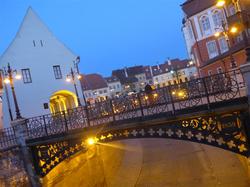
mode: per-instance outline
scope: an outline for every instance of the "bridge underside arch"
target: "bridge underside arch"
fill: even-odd
[[[242,117],[240,112],[234,112],[229,114],[221,114],[216,116],[212,115],[195,117],[177,120],[169,120],[164,123],[154,124],[148,125],[137,123],[134,125],[128,125],[123,128],[114,126],[114,124],[110,126],[103,126],[95,132],[88,132],[84,135],[81,133],[75,136],[70,136],[62,141],[60,142],[56,139],[50,143],[43,143],[39,145],[31,146],[31,147],[36,165],[36,170],[39,175],[44,176],[52,170],[57,165],[65,159],[80,151],[88,150],[87,139],[91,137],[98,143],[106,143],[116,141],[129,139],[150,138],[164,138],[190,141],[213,146],[239,154],[245,156],[249,156],[249,146],[246,140],[247,138],[244,132]]]

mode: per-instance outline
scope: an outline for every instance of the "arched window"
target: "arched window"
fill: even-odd
[[[217,27],[221,26],[223,21],[224,21],[222,11],[220,10],[215,10],[213,13],[212,18],[213,16],[213,21],[215,26]]]
[[[205,34],[209,34],[211,32],[211,28],[208,16],[202,16],[200,19],[201,27],[204,35]]]

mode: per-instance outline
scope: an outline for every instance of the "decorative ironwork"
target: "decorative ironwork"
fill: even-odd
[[[38,145],[32,147],[32,152],[35,162],[35,167],[36,171],[39,175],[44,176],[48,173],[61,162],[65,159],[71,156],[80,151],[85,150],[86,150],[85,142],[78,139],[79,140],[73,139],[75,140],[70,140],[58,142],[53,142],[48,144]]]
[[[84,144],[81,139],[73,140],[66,140],[62,142],[52,142],[54,136],[58,137],[62,136],[66,133],[79,133],[78,129],[91,128],[88,126],[98,126],[92,129],[96,129],[101,126],[98,136],[99,141],[112,141],[127,138],[142,138],[149,137],[170,138],[186,140],[208,144],[232,151],[247,156],[249,151],[248,143],[241,114],[238,112],[198,117],[192,117],[194,108],[205,107],[210,110],[211,105],[216,103],[225,102],[230,103],[235,100],[245,96],[241,92],[245,87],[242,76],[238,70],[207,77],[193,80],[155,90],[134,94],[127,96],[103,101],[69,110],[62,112],[30,118],[27,121],[27,138],[29,142],[38,142],[46,138],[53,143],[38,145],[30,145],[35,159],[37,172],[43,176],[48,173],[51,169],[64,159],[78,151],[84,149]],[[12,128],[0,130],[0,149],[4,149],[17,145],[14,132]],[[123,125],[131,122],[145,120],[155,119],[156,115],[164,117],[160,125],[148,126],[150,124],[137,126]],[[166,117],[170,116],[174,120],[177,115],[185,113],[189,115],[186,119],[171,121]]]
[[[15,133],[13,128],[11,127],[8,128],[0,129],[0,150],[11,149],[9,148],[17,146],[17,143]]]
[[[170,122],[166,122],[164,125],[144,126],[139,125],[135,127],[131,128],[127,128],[112,130],[107,130],[98,134],[97,137],[98,141],[103,142],[107,142],[124,139],[139,138],[169,138],[185,140],[201,143],[212,145],[224,149],[243,155],[248,156],[249,154],[249,147],[244,129],[244,125],[242,121],[242,116],[238,111],[233,113],[219,115],[190,118],[182,120],[178,120]]]
[[[175,85],[171,85],[166,87],[148,92],[140,92],[140,93],[113,99],[109,99],[104,101],[91,104],[86,107],[80,107],[63,112],[52,115],[46,115],[33,118],[30,118],[27,125],[29,138],[36,138],[50,135],[63,133],[72,130],[87,127],[89,125],[93,126],[105,124],[116,121],[132,119],[140,117],[149,116],[169,112],[173,114],[184,109],[193,108],[198,106],[207,105],[208,109],[211,103],[214,103],[222,101],[229,101],[237,98],[242,97],[240,93],[241,89],[244,88],[243,78],[239,71],[233,71],[208,77],[193,80]]]

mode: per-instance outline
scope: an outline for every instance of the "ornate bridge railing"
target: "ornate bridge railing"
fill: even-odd
[[[147,92],[142,92],[127,96],[111,99],[82,107],[80,107],[54,114],[44,115],[27,119],[27,139],[30,139],[44,137],[51,135],[59,134],[82,128],[104,124],[111,122],[126,120],[132,120],[138,117],[144,118],[149,116],[163,114],[176,115],[182,113],[191,113],[203,109],[216,108],[218,104],[226,101],[230,101],[241,97],[245,97],[245,85],[241,74],[239,70],[229,72],[192,80],[175,85],[171,85],[166,87]],[[11,127],[8,132],[5,128],[3,134],[0,138],[0,149],[15,144],[14,132]]]

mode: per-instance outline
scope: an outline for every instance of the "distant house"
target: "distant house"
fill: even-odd
[[[104,78],[101,75],[97,74],[89,74],[85,75],[82,75],[83,78],[81,79],[82,89],[83,87],[85,97],[87,102],[92,103],[102,101],[107,99],[110,95],[108,84]]]
[[[169,60],[167,61],[163,64],[156,65],[151,67],[152,68],[153,80],[153,84],[157,87],[163,87],[168,85],[175,84],[187,81],[194,78],[198,76],[196,67],[195,66],[192,62],[193,61],[186,60],[172,59],[174,60]]]
[[[134,67],[130,67],[122,69],[112,71],[112,76],[116,76],[120,80],[123,87],[123,91],[124,93],[135,92],[139,92],[143,90],[144,90],[145,85],[148,83],[146,74],[144,66],[132,66]]]
[[[122,90],[122,86],[120,81],[117,77],[113,76],[109,77],[106,77],[105,79],[108,85],[110,95],[111,99],[112,97],[119,96],[121,94]]]
[[[73,52],[57,39],[31,8],[29,8],[14,39],[0,58],[0,67],[3,69],[9,63],[12,68],[16,70],[22,76],[21,80],[15,80],[14,83],[18,102],[22,117],[30,117],[50,113],[54,113],[78,106],[77,99],[72,81],[67,83],[65,80],[72,67],[74,71],[75,71],[73,62],[77,60],[77,56]],[[7,85],[7,90],[4,88],[3,97],[3,112],[4,126],[9,126],[10,122],[10,116],[8,110],[12,111],[13,116],[15,119],[15,109],[13,99],[9,85]],[[80,88],[80,84],[78,80],[75,79],[79,95],[81,95]],[[8,107],[7,99],[9,95],[10,107]]]

